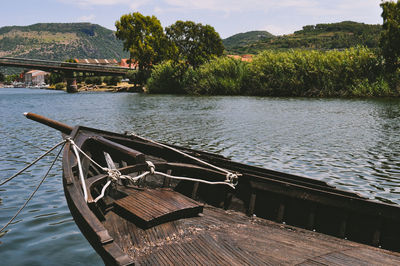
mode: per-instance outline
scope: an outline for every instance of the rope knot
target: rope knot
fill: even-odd
[[[110,178],[114,181],[116,181],[121,177],[121,173],[116,169],[107,169],[107,172]]]
[[[225,182],[227,182],[233,185],[234,186],[236,186],[238,183],[238,174],[232,173],[230,172],[226,174],[226,178]]]
[[[150,161],[146,161],[147,164],[150,171],[150,175],[151,173],[153,175],[155,172],[155,165]]]

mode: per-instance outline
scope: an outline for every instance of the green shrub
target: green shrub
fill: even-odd
[[[109,83],[106,84],[111,85],[115,86],[118,85],[119,81],[120,83],[122,79],[122,77],[118,76],[112,76],[110,79]]]
[[[189,66],[182,62],[167,61],[155,66],[147,83],[147,86],[149,93],[157,93],[180,94],[189,93],[191,87],[194,82],[194,70]]]
[[[185,93],[205,95],[240,95],[282,96],[331,97],[361,97],[400,96],[400,73],[385,73],[382,58],[372,50],[364,47],[356,47],[340,51],[336,50],[325,51],[307,50],[273,51],[265,51],[254,57],[252,62],[248,63],[226,57],[217,58],[194,69],[182,63],[176,63],[169,61],[155,66],[147,84],[150,93]]]
[[[93,76],[95,77],[89,77],[85,79],[85,83],[87,84],[98,85],[102,85],[103,79],[104,78],[97,76]]]
[[[118,85],[119,81],[120,83],[122,79],[122,77],[118,76],[108,76],[103,78],[103,82],[110,86],[114,86]]]
[[[239,60],[227,57],[220,57],[202,65],[197,71],[198,73],[197,83],[195,84],[193,92],[197,94],[216,95],[239,95],[242,91],[243,81],[247,73],[247,63],[243,62]]]
[[[380,58],[370,49],[361,47],[347,49],[343,51],[332,50],[324,52],[320,51],[294,50],[284,52],[270,51],[266,51],[255,57],[253,61],[249,66],[249,74],[246,83],[249,84],[246,93],[252,95],[287,96],[344,96],[351,95],[354,87],[360,80],[367,81],[368,84],[373,84],[382,76],[383,68]]]

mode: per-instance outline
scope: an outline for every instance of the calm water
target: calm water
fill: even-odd
[[[118,132],[129,130],[154,139],[221,154],[246,163],[323,180],[342,189],[354,191],[372,199],[400,204],[400,100],[366,100],[228,97],[153,96],[136,94],[90,93],[68,94],[62,92],[27,89],[0,89],[0,181],[10,176],[43,153],[38,147],[48,149],[61,140],[60,133],[24,118],[22,113],[26,111],[35,112],[72,125],[80,124]],[[0,256],[2,265],[95,265],[103,263],[81,234],[70,215],[63,193],[61,179],[61,162],[59,161],[35,197],[0,239]],[[23,203],[46,172],[50,162],[51,157],[0,188],[0,225],[4,225]]]

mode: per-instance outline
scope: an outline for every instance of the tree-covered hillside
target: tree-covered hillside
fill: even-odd
[[[55,60],[65,60],[71,58],[114,58],[116,59],[125,58],[129,55],[123,49],[122,42],[117,40],[113,31],[95,24],[85,23],[41,23],[28,26],[10,26],[0,28],[0,56]]]
[[[223,45],[224,43],[225,48],[228,52],[238,50],[236,49],[240,50],[241,47],[245,47],[254,43],[256,43],[260,41],[265,41],[275,36],[266,31],[251,31],[249,32],[236,34],[223,40]]]
[[[379,44],[379,39],[382,28],[382,25],[372,25],[348,21],[337,23],[312,25],[304,26],[302,30],[294,32],[293,34],[261,39],[245,43],[237,42],[226,48],[229,53],[237,53],[241,54],[252,53],[254,54],[267,49],[319,49],[323,50],[336,49],[343,49],[353,47],[359,45],[365,46],[371,48],[377,48]]]

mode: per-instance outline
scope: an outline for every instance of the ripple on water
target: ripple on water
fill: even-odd
[[[23,118],[22,111],[32,111],[61,121],[71,125],[79,124],[117,132],[133,131],[142,136],[191,148],[215,152],[241,162],[321,180],[347,191],[352,191],[383,202],[400,204],[400,160],[400,100],[383,100],[297,99],[242,97],[189,97],[183,96],[95,93],[82,93],[71,95],[60,92],[25,89],[0,89],[0,163],[1,180],[10,176],[43,153],[35,145],[47,150],[61,140],[60,133]],[[101,260],[81,234],[70,215],[62,190],[61,173],[61,162],[57,161],[53,170],[34,198],[4,235],[0,236],[0,255],[3,265],[101,265]],[[28,196],[47,170],[52,159],[47,159],[0,189],[0,224],[6,223]]]

